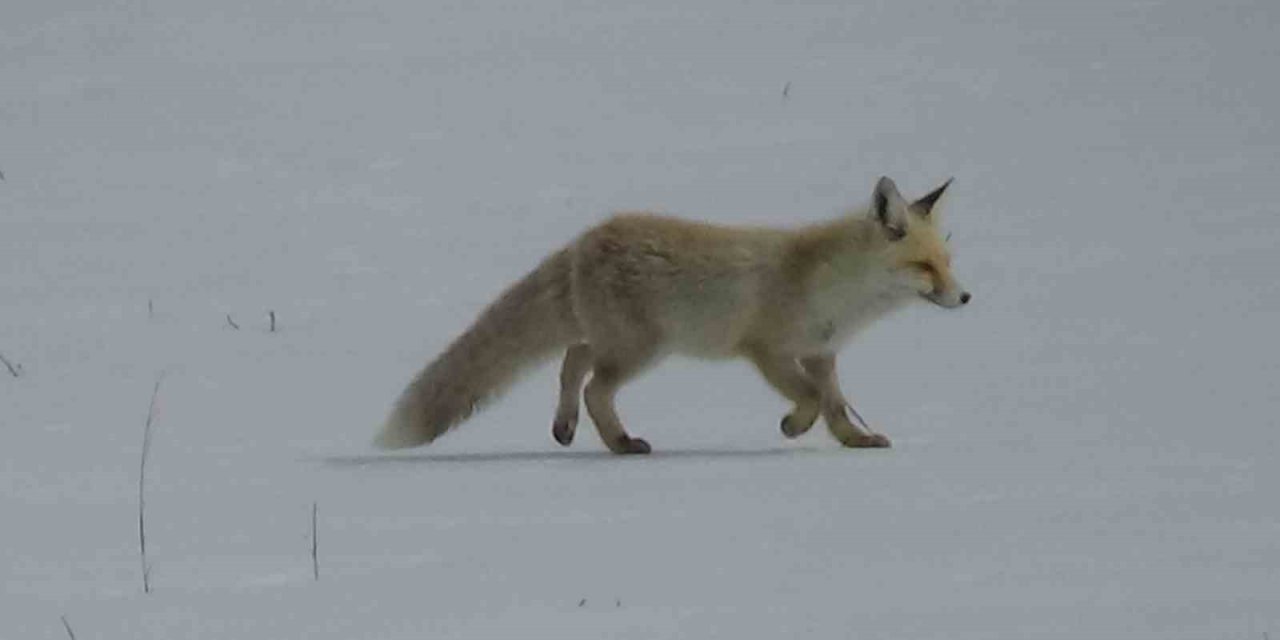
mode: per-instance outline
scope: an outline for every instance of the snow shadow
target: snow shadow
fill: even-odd
[[[554,450],[536,451],[485,452],[463,453],[380,454],[324,457],[320,460],[327,466],[346,467],[423,464],[469,464],[526,462],[583,461],[607,461],[616,463],[621,460],[641,461],[646,459],[677,460],[742,459],[831,454],[843,452],[837,449],[827,449],[783,447],[760,449],[729,449],[707,448],[656,450],[646,456],[618,456],[604,450],[582,451],[560,451]]]

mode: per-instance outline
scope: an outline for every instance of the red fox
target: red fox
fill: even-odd
[[[551,434],[562,445],[571,445],[578,420],[580,393],[605,445],[615,454],[649,454],[650,444],[627,433],[615,408],[614,396],[623,384],[670,353],[707,358],[745,357],[752,362],[772,387],[795,405],[781,421],[782,434],[793,439],[807,432],[821,414],[831,434],[847,447],[889,447],[890,440],[851,421],[836,375],[835,353],[856,331],[914,299],[924,299],[947,309],[966,305],[971,297],[953,277],[947,241],[939,231],[938,211],[951,179],[916,201],[907,202],[891,179],[882,176],[876,184],[868,206],[826,223],[792,230],[719,226],[642,213],[618,215],[584,233],[507,290],[405,388],[375,442],[383,448],[406,448],[430,443],[492,399],[529,367],[563,351],[560,394]]]

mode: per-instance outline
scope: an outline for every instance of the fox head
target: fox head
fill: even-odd
[[[905,200],[892,180],[884,176],[876,183],[868,213],[883,237],[885,257],[896,284],[904,293],[914,293],[943,308],[954,308],[967,304],[972,297],[953,276],[946,237],[941,234],[938,213],[942,199],[951,183],[950,179],[924,196],[912,202]]]

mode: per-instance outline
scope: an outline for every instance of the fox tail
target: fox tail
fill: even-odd
[[[402,449],[430,443],[497,397],[526,370],[580,339],[581,331],[573,311],[570,249],[563,249],[544,260],[537,268],[509,288],[482,312],[473,324],[415,377],[402,393],[375,440],[375,445],[385,449]]]

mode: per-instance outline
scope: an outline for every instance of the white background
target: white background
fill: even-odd
[[[1280,484],[1276,325],[1280,317],[1278,6],[1275,2],[885,2],[881,3],[261,1],[68,0],[6,4],[0,27],[0,353],[23,369],[18,379],[0,368],[0,638],[61,638],[64,613],[81,638],[1050,638],[1251,639],[1280,636]],[[842,355],[843,384],[864,415],[896,442],[892,451],[843,451],[819,428],[797,443],[783,441],[777,423],[788,408],[745,364],[670,360],[622,392],[619,406],[631,432],[655,445],[648,459],[609,458],[586,421],[573,451],[560,450],[548,435],[557,384],[550,364],[442,442],[401,456],[381,457],[368,443],[402,385],[508,283],[612,209],[652,208],[723,223],[801,225],[864,203],[878,175],[889,174],[912,196],[956,176],[946,215],[959,275],[975,300],[960,312],[919,305],[872,328]],[[141,594],[136,515],[139,446],[151,388],[163,371],[147,485],[152,595]],[[310,577],[310,504],[319,502],[321,581]]]

